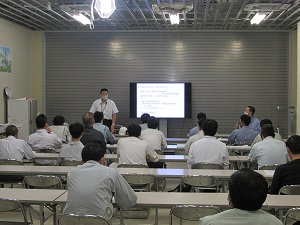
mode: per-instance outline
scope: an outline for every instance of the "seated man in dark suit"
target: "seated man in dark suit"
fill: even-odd
[[[290,137],[289,137],[286,143],[287,151],[287,152],[289,156],[292,161],[289,162],[285,164],[280,165],[276,168],[271,185],[270,194],[278,194],[280,189],[284,186],[287,185],[299,185],[300,183],[300,173],[299,175],[300,167],[300,136],[298,135],[294,135]]]
[[[104,137],[104,135],[99,131],[93,128],[94,122],[95,124],[94,118],[92,113],[86,113],[82,118],[82,120],[84,127],[83,135],[82,136],[81,141],[83,145],[87,145],[89,143],[96,143],[100,144],[106,151],[106,143]]]

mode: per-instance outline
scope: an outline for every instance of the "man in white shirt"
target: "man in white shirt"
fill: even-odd
[[[155,162],[159,161],[159,157],[158,155],[150,144],[145,141],[139,139],[138,137],[140,136],[141,132],[141,127],[137,124],[133,123],[129,125],[127,129],[129,137],[120,139],[117,144],[117,153],[119,157],[119,163],[122,164],[140,164],[147,165],[147,159],[148,159],[153,162]]]
[[[141,132],[140,139],[145,141],[149,143],[153,149],[157,150],[161,150],[166,148],[167,146],[167,142],[166,142],[164,134],[161,131],[157,130],[157,129],[159,125],[159,121],[156,117],[152,116],[149,116],[147,124],[148,128],[142,131]]]
[[[23,140],[22,139],[18,139],[18,131],[17,127],[13,125],[9,125],[6,129],[5,136],[6,134],[6,139],[0,139],[0,159],[14,159],[21,162],[23,158],[32,159],[36,157],[36,153],[32,151],[32,150],[28,144]],[[24,177],[25,176],[15,175],[0,175],[0,180],[18,181],[22,181]]]
[[[228,151],[225,144],[215,138],[214,136],[217,132],[218,124],[214,119],[206,119],[203,123],[203,128],[204,136],[201,140],[197,141],[191,145],[189,153],[188,166],[190,169],[194,163],[210,163],[223,165],[224,169],[228,169],[229,165],[229,158]]]
[[[36,157],[36,154],[31,148],[24,140],[20,139],[18,139],[18,131],[17,127],[13,125],[9,125],[6,129],[6,138],[4,139],[0,139],[0,159],[14,159],[18,161],[22,161],[23,158],[32,159]]]
[[[55,116],[53,120],[53,125],[51,126],[50,127],[53,133],[55,133],[64,143],[68,143],[69,139],[69,128],[67,127],[67,123],[65,123],[65,118],[62,116]]]
[[[268,119],[264,119],[260,121],[260,127],[261,127],[267,124],[271,124],[272,126],[272,121]],[[258,134],[255,138],[251,146],[252,149],[253,145],[261,141],[262,141],[261,134]],[[280,140],[281,141],[283,140],[281,135],[279,133],[275,133],[274,139]]]
[[[62,214],[90,215],[103,216],[107,218],[111,218],[113,213],[112,197],[118,206],[125,209],[133,207],[136,203],[137,197],[133,190],[124,178],[114,169],[104,166],[105,158],[104,159],[105,150],[100,144],[91,143],[86,145],[82,151],[82,160],[84,164],[77,167],[69,172],[67,177],[68,189],[67,203]]]
[[[249,155],[249,160],[254,163],[257,163],[259,168],[265,165],[285,164],[288,160],[288,156],[286,146],[284,142],[279,140],[274,139],[275,134],[274,133],[274,129],[272,125],[268,124],[265,124],[267,125],[262,126],[261,131],[262,141],[258,143],[255,144],[252,148]]]
[[[100,99],[94,101],[89,111],[89,112],[94,113],[97,111],[102,112],[103,112],[104,116],[103,124],[110,128],[111,132],[113,133],[116,120],[116,114],[119,112],[113,100],[108,99],[108,90],[105,88],[104,88],[100,90]]]
[[[214,215],[204,217],[200,219],[200,225],[267,225],[282,225],[282,223],[279,219],[272,215],[260,209],[261,208],[266,199],[268,192],[268,184],[265,179],[262,175],[248,168],[244,168],[239,171],[236,171],[231,177],[229,181],[229,190],[227,198],[229,202],[230,209]]]
[[[185,154],[187,155],[189,154],[190,146],[195,142],[203,138],[204,138],[203,127],[202,129],[203,122],[207,119],[205,118],[200,118],[202,119],[198,120],[198,125],[199,133],[194,135],[190,137],[185,145]]]
[[[71,124],[69,128],[72,138],[70,142],[66,145],[62,147],[60,152],[59,157],[60,158],[64,160],[75,161],[82,161],[81,153],[84,146],[80,141],[84,128],[82,124],[77,122],[78,123]]]
[[[34,133],[29,136],[28,143],[32,148],[41,149],[45,149],[60,148],[62,144],[62,140],[55,134],[52,132],[47,122],[47,118],[44,114],[40,114],[40,115],[36,117],[36,125],[38,130]],[[54,160],[42,160],[40,159],[34,161],[38,164],[45,165],[56,165],[58,161]]]

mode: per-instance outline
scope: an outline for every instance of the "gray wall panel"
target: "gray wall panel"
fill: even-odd
[[[46,34],[46,113],[51,121],[56,114],[63,114],[68,122],[80,121],[82,115],[88,111],[93,101],[99,97],[99,90],[103,87],[109,88],[109,95],[116,103],[119,109],[117,122],[126,125],[132,122],[139,122],[139,120],[129,118],[129,82],[192,82],[192,113],[194,117],[200,111],[207,113],[208,117],[216,119],[219,123],[219,133],[230,133],[246,105],[254,105],[257,110],[256,116],[261,119],[269,117],[277,128],[278,113],[282,136],[287,137],[288,109],[277,110],[275,106],[288,107],[289,69],[289,32],[168,32],[66,32],[51,32]],[[168,137],[184,137],[190,128],[196,125],[195,118],[190,119],[168,119]]]

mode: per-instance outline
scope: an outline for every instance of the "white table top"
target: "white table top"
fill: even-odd
[[[117,170],[121,174],[135,173],[138,174],[151,174],[156,176],[159,178],[182,178],[183,176],[204,175],[211,175],[216,177],[222,180],[229,180],[230,176],[236,171],[234,170],[214,170],[192,169],[180,169],[148,168],[117,168]],[[66,174],[75,167],[69,166],[24,166],[4,165],[0,165],[0,174],[4,174],[9,175],[9,174],[20,175],[68,175]],[[274,174],[271,173],[267,173],[263,170],[257,170],[257,172],[263,175],[267,179],[271,180]]]
[[[16,199],[24,203],[30,203],[34,204],[43,203],[53,203],[55,199],[56,199],[62,195],[66,192],[66,190],[62,190],[38,189],[29,189],[9,188],[0,188],[0,198],[3,198]]]

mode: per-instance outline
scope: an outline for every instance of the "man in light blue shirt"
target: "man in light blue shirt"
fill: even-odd
[[[114,135],[112,135],[112,134],[107,126],[102,124],[103,120],[104,117],[103,112],[96,111],[93,116],[95,121],[93,128],[101,132],[102,132],[103,135],[107,143],[113,143],[113,142],[115,139]]]
[[[260,133],[261,130],[260,125],[260,120],[258,118],[254,117],[255,109],[253,106],[247,106],[244,114],[245,114],[251,117],[251,123],[249,124],[249,128],[250,128],[257,132],[258,133]]]
[[[151,115],[147,113],[143,113],[141,116],[141,118],[142,124],[139,124],[140,128],[141,126],[141,131],[142,131],[148,128],[148,127],[147,123],[150,116]]]
[[[237,129],[233,131],[232,132],[228,138],[228,141],[233,144],[241,145],[244,144],[251,145],[255,138],[257,134],[254,130],[249,127],[251,120],[250,116],[244,114],[240,117],[240,121],[239,123],[241,128]]]
[[[200,131],[198,126],[197,126],[193,128],[189,131],[188,137],[192,137],[194,135],[198,134],[199,132]],[[197,124],[199,120],[203,118],[206,119],[206,114],[202,112],[201,112],[197,114]]]

